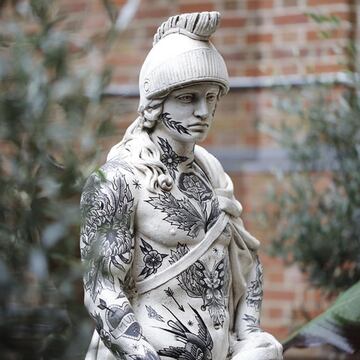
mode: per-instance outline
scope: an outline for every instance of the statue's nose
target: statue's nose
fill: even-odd
[[[199,118],[203,120],[207,118],[209,115],[209,106],[207,102],[205,96],[204,98],[200,98],[196,103],[195,106],[194,115]]]

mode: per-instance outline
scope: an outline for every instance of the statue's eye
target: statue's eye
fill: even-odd
[[[216,101],[217,97],[217,96],[218,95],[214,94],[210,93],[212,94],[208,94],[206,98],[208,103],[212,103]]]
[[[177,97],[178,100],[183,103],[191,103],[193,100],[194,96],[190,94],[183,94],[185,95],[181,95]]]

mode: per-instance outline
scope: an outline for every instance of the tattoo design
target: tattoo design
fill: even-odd
[[[156,353],[150,352],[146,349],[144,349],[145,353],[143,356],[135,355],[130,355],[129,358],[133,360],[158,360],[158,355],[157,357]]]
[[[184,156],[179,156],[175,153],[167,140],[160,137],[158,137],[159,141],[158,143],[161,148],[162,152],[163,152],[160,157],[161,162],[165,165],[169,172],[172,178],[175,179],[176,175],[175,172],[177,172],[179,168],[177,168],[180,163],[184,162],[189,159],[188,158]]]
[[[200,203],[204,202],[211,199],[213,195],[212,191],[210,188],[200,177],[193,173],[181,173],[179,179],[179,188],[181,192]]]
[[[180,200],[176,199],[172,194],[167,192],[163,192],[163,193],[153,197],[146,201],[156,209],[166,214],[164,220],[175,226],[179,229],[186,231],[188,236],[195,238],[198,234],[201,229],[204,228],[204,221],[201,215],[191,203],[188,199],[184,198]]]
[[[140,180],[133,180],[133,184],[135,187],[135,189],[141,189],[141,185],[139,181]]]
[[[103,321],[101,317],[98,313],[92,314],[90,312],[90,316],[94,319],[96,326],[96,330],[98,333],[101,340],[102,340],[106,347],[110,349],[114,355],[120,357],[118,358],[122,358],[125,354],[121,349],[119,346],[114,343],[112,343],[110,335],[104,328]]]
[[[174,292],[173,291],[169,286],[167,290],[166,288],[164,291],[168,297],[172,298],[174,302],[175,302],[178,307],[178,309],[184,312],[185,311],[183,306],[179,304],[179,303],[176,299],[174,295]]]
[[[104,180],[95,174],[90,177],[82,195],[81,202],[82,230],[81,228],[82,258],[88,262],[89,268],[84,277],[84,286],[94,302],[99,294],[104,288],[115,291],[115,279],[113,273],[113,268],[117,268],[118,270],[125,271],[123,264],[130,264],[132,257],[131,253],[133,236],[130,230],[130,219],[134,202],[131,192],[124,176],[115,176],[114,181]]]
[[[115,172],[113,171],[118,171],[119,167],[125,170],[134,175],[134,173],[132,167],[126,162],[119,158],[112,158],[111,160],[105,163],[102,167],[103,171],[110,171]]]
[[[251,281],[249,286],[248,287],[246,297],[246,302],[248,306],[253,307],[257,310],[255,311],[260,311],[263,295],[263,290],[262,286],[263,282],[263,271],[261,263],[259,261],[258,256],[256,259],[256,276],[255,280]]]
[[[171,118],[169,113],[164,113],[161,115],[161,119],[166,127],[170,129],[176,130],[177,132],[181,134],[182,133],[189,135],[191,134],[186,130],[188,129],[181,125],[181,122],[173,120]]]
[[[139,275],[140,276],[144,276],[145,278],[157,272],[158,268],[161,267],[164,258],[168,256],[167,254],[162,254],[158,252],[159,251],[153,249],[151,245],[141,238],[140,239],[142,243],[143,244],[139,246],[143,254],[144,267]]]
[[[203,181],[200,177],[193,173],[181,173],[179,179],[179,188],[182,193],[191,198],[197,201],[199,205],[202,210],[204,218],[207,219],[208,227],[211,227],[216,220],[220,213],[217,198],[213,197],[213,193],[209,186]],[[210,216],[207,215],[207,201],[213,199],[210,208]]]
[[[244,315],[242,318],[247,324],[247,326],[246,330],[248,333],[261,332],[262,332],[260,325],[259,319],[251,315],[245,314]]]
[[[105,315],[106,322],[109,327],[111,335],[116,339],[123,337],[138,341],[142,337],[140,325],[136,320],[132,309],[128,303],[124,303],[120,306],[121,305],[112,305],[108,306],[104,300],[100,298],[98,308],[102,310],[106,310]]]
[[[216,197],[214,197],[211,203],[211,211],[209,217],[205,218],[194,206],[187,198],[177,199],[170,193],[164,192],[156,196],[150,197],[150,199],[146,201],[156,209],[166,214],[166,216],[162,219],[177,227],[178,229],[186,231],[188,236],[195,238],[199,233],[202,228],[206,232],[215,222],[220,213],[218,201]]]
[[[167,323],[170,329],[162,328],[161,329],[173,334],[177,340],[185,345],[182,347],[171,346],[158,351],[159,355],[176,359],[197,360],[212,360],[212,355],[213,341],[209,332],[203,320],[195,308],[189,305],[195,315],[198,326],[198,332],[197,334],[190,331],[174,314],[170,309],[163,305],[169,312],[175,320],[169,320]]]
[[[148,315],[148,316],[150,319],[154,319],[161,322],[165,322],[162,316],[159,314],[157,312],[152,306],[145,305]]]
[[[188,296],[195,298],[202,298],[203,304],[201,310],[205,311],[207,308],[216,330],[222,327],[225,319],[226,309],[226,301],[230,279],[228,266],[226,258],[224,257],[214,265],[213,269],[209,269],[203,261],[198,260],[187,269],[177,276],[177,279],[181,288],[186,292]],[[178,244],[176,250],[171,250],[171,263],[175,263],[177,261],[189,251],[187,245]]]

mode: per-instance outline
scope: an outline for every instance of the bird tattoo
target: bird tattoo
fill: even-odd
[[[196,309],[189,305],[192,310],[195,314],[195,318],[198,324],[198,332],[197,334],[190,331],[174,314],[170,309],[163,305],[171,314],[175,320],[170,320],[166,323],[171,329],[159,328],[175,335],[176,340],[183,343],[184,347],[179,347],[171,346],[158,351],[158,355],[181,360],[212,360],[212,355],[211,351],[213,347],[213,341],[209,332],[204,322]]]

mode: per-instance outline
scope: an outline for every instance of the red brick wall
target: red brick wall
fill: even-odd
[[[142,0],[133,20],[127,29],[120,34],[106,60],[113,68],[113,83],[119,85],[136,85],[139,70],[147,52],[151,47],[152,37],[160,23],[170,16],[182,12],[213,10],[221,11],[222,16],[221,25],[212,40],[224,57],[233,81],[238,77],[248,77],[334,73],[345,70],[348,65],[345,48],[350,38],[354,35],[355,1],[347,0],[197,0]],[[220,103],[213,129],[205,144],[209,147],[229,149],[233,151],[246,149],[265,150],[275,147],[273,142],[259,131],[256,125],[260,122],[276,121],[278,112],[272,102],[278,94],[273,87],[255,88],[251,87],[230,92]],[[265,267],[265,293],[262,326],[282,339],[298,324],[306,318],[305,314],[312,316],[322,310],[325,304],[318,292],[308,286],[296,267],[285,268],[280,260],[271,258],[262,250],[261,257]],[[238,197],[243,203],[245,221],[251,231],[263,241],[265,250],[272,230],[261,231],[253,214],[263,208],[266,189],[273,177],[266,171],[237,171],[231,173]],[[100,0],[61,0],[62,9],[70,15],[69,22],[74,32],[74,37],[99,39],[99,32],[104,31],[108,25]],[[117,119],[119,134],[105,144],[105,148],[118,139],[126,127],[136,116],[137,98],[114,100],[120,108],[125,109]],[[308,17],[307,13],[335,15],[341,19],[341,25],[317,24]],[[117,7],[121,8],[126,1],[116,0]]]

